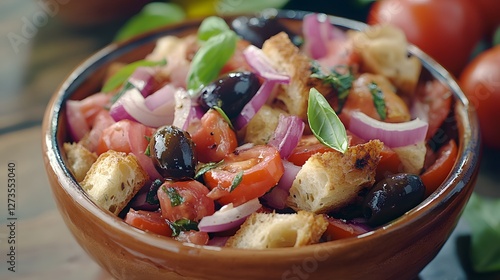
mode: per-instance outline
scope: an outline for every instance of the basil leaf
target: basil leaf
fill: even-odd
[[[384,98],[384,95],[382,91],[375,82],[371,82],[368,86],[369,89],[373,97],[373,101],[377,112],[382,120],[385,120],[387,117],[387,110]]]
[[[216,78],[219,74],[221,69],[232,56],[236,48],[236,44],[238,37],[233,31],[226,31],[208,39],[197,52],[193,58],[187,77],[187,87],[190,92],[197,92],[207,84]]]
[[[168,224],[172,231],[172,236],[174,237],[179,235],[181,231],[187,231],[194,230],[198,231],[198,223],[194,221],[187,219],[181,219],[174,222],[169,222],[167,219]]]
[[[486,199],[473,192],[463,214],[471,229],[471,233],[470,256],[473,269],[477,272],[485,272],[500,271],[500,243],[494,240],[500,240],[500,219],[498,219],[498,213],[500,213],[500,199]]]
[[[231,185],[230,188],[230,192],[232,192],[241,182],[243,178],[243,174],[244,172],[242,170],[238,172],[233,180]]]
[[[229,31],[230,29],[226,22],[221,18],[216,16],[212,16],[207,18],[201,23],[197,33],[198,39],[202,41],[206,41],[212,37],[217,35],[226,31]]]
[[[148,192],[146,197],[146,201],[148,204],[155,205],[159,204],[158,195],[157,197],[157,192],[159,188],[162,184],[164,182],[160,181],[162,180],[156,179],[151,185]]]
[[[348,149],[348,141],[345,127],[327,101],[315,88],[310,88],[307,112],[308,120],[311,130],[318,140],[325,145],[343,153]]]
[[[176,189],[172,187],[166,188],[167,187],[163,186],[162,190],[167,194],[170,200],[172,208],[178,206],[184,202],[184,198],[180,195]]]
[[[102,88],[102,92],[109,92],[123,85],[138,67],[147,67],[162,66],[167,64],[166,60],[158,61],[139,60],[139,61],[134,62],[127,65],[118,70],[113,76],[108,79]]]
[[[261,0],[243,1],[225,0],[217,1],[215,8],[217,14],[224,15],[231,15],[243,13],[255,12],[259,12],[265,9],[272,8],[281,8],[290,1],[286,0]]]
[[[216,110],[229,125],[232,130],[234,130],[234,128],[229,118],[225,112],[218,106],[214,106],[214,107],[211,108],[215,110]]]
[[[205,174],[206,172],[219,166],[223,163],[223,160],[222,160],[218,162],[217,163],[213,162],[206,163],[201,165],[200,166],[194,177],[194,179],[197,179]]]
[[[121,41],[129,39],[135,36],[157,28],[163,26],[184,20],[186,17],[184,10],[179,5],[172,3],[167,3],[153,2],[144,6],[139,13],[130,18],[118,32],[114,39],[116,41]]]

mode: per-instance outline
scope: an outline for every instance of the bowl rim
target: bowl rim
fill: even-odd
[[[42,131],[46,161],[56,176],[64,190],[74,201],[114,229],[134,239],[152,247],[173,252],[179,252],[185,249],[190,250],[196,249],[198,255],[215,253],[219,257],[253,257],[257,254],[261,256],[282,257],[285,251],[287,255],[298,257],[314,254],[321,247],[337,248],[365,242],[382,237],[415,222],[444,205],[464,189],[473,178],[477,170],[480,148],[480,141],[477,117],[464,94],[451,74],[435,61],[413,44],[408,47],[409,53],[418,57],[424,67],[437,79],[448,85],[452,91],[457,101],[459,114],[465,123],[464,136],[459,146],[458,156],[451,173],[437,190],[417,206],[399,218],[382,227],[356,237],[316,244],[295,248],[274,248],[265,250],[225,248],[203,245],[196,245],[185,243],[144,232],[128,225],[120,218],[115,216],[96,205],[79,185],[65,164],[60,148],[63,144],[58,141],[59,121],[63,111],[63,104],[70,99],[71,95],[101,64],[114,59],[134,49],[134,47],[143,43],[151,42],[163,36],[198,26],[202,19],[194,19],[177,24],[166,26],[119,43],[112,43],[93,54],[73,70],[57,89],[47,107],[43,122],[46,129]],[[309,11],[267,9],[257,15],[273,15],[280,19],[291,20],[301,20]],[[344,28],[361,30],[367,27],[365,23],[345,18],[331,15],[327,15],[331,23]],[[243,15],[253,16],[257,14],[248,13]],[[236,17],[231,16],[224,19]]]

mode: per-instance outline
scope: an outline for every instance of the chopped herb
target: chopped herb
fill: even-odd
[[[340,65],[335,68],[332,68],[330,74],[325,74],[321,69],[317,61],[313,61],[311,68],[311,77],[314,78],[320,79],[323,83],[328,84],[334,89],[336,90],[338,99],[338,108],[336,111],[337,114],[340,114],[347,98],[353,82],[354,80],[354,76],[349,67]],[[343,74],[336,70],[341,68],[345,68],[347,73]]]
[[[149,157],[151,156],[150,145],[148,144],[144,153],[145,155]],[[145,136],[144,136],[148,143],[150,142],[151,137]]]
[[[377,112],[382,120],[385,120],[387,116],[387,110],[384,98],[384,94],[380,88],[374,81],[367,85],[373,97],[374,104]]]
[[[238,172],[234,178],[230,187],[230,192],[234,191],[239,184],[241,183],[243,176],[243,172],[242,170]]]
[[[187,231],[194,230],[198,231],[198,223],[194,221],[187,219],[181,219],[174,222],[168,222],[168,219],[167,221],[172,231],[172,236],[174,237],[179,235],[181,231]]]
[[[223,163],[223,160],[222,160],[218,162],[211,162],[199,165],[198,170],[195,175],[193,179],[197,179],[205,174],[206,172],[219,166]]]
[[[234,130],[234,128],[229,118],[225,112],[218,106],[213,106],[212,109],[216,110],[223,118],[229,125],[232,130]]]
[[[158,205],[159,203],[157,192],[159,188],[162,184],[164,182],[160,181],[162,180],[156,179],[151,185],[147,194],[146,198],[146,202],[149,204],[154,205]]]
[[[184,198],[180,195],[176,189],[172,187],[167,188],[164,186],[163,185],[162,189],[168,196],[170,200],[172,208],[178,206],[184,202]]]
[[[134,84],[127,81],[123,87],[122,87],[118,93],[113,96],[112,97],[110,101],[111,101],[111,104],[113,104],[124,95],[127,91],[132,89],[135,87]]]
[[[309,94],[309,98],[307,111],[308,121],[312,132],[320,142],[342,153],[344,153],[348,148],[348,140],[346,131],[344,126],[333,109],[332,109],[327,101],[315,88],[311,88]]]
[[[140,60],[129,64],[123,67],[119,70],[112,76],[108,79],[102,88],[102,92],[109,92],[125,84],[129,78],[137,68],[143,66],[147,67],[160,66],[166,65],[166,60],[158,61]]]

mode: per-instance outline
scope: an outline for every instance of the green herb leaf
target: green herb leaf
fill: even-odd
[[[163,185],[162,189],[168,196],[170,200],[172,208],[178,206],[184,202],[184,198],[180,195],[176,189],[172,187],[167,188],[164,186]]]
[[[236,175],[234,178],[230,187],[230,192],[232,192],[241,182],[243,178],[243,173],[244,173],[241,169]]]
[[[167,64],[166,60],[158,61],[140,60],[129,64],[123,67],[119,70],[111,77],[107,80],[102,89],[102,92],[109,92],[123,85],[138,67],[147,67],[162,66]]]
[[[223,117],[223,118],[229,125],[232,130],[234,130],[234,128],[229,118],[225,112],[218,106],[215,106],[211,108],[215,110]]]
[[[207,18],[201,23],[197,33],[198,39],[202,41],[206,41],[212,37],[222,33],[230,30],[229,26],[227,24],[224,19],[221,18],[216,16],[212,16]]]
[[[259,12],[265,9],[270,8],[281,8],[290,1],[286,0],[263,0],[241,1],[225,0],[217,1],[215,8],[217,14],[224,15],[233,15],[237,14],[255,12]]]
[[[144,153],[146,156],[150,157],[151,153],[149,144],[148,144]],[[150,137],[146,135],[144,136],[147,142],[149,143],[151,138],[152,137]]]
[[[331,69],[331,73],[327,74],[323,73],[318,62],[313,60],[311,68],[311,77],[314,78],[320,79],[323,83],[328,84],[334,89],[336,90],[338,99],[338,107],[336,111],[337,114],[340,114],[347,98],[353,82],[355,78],[351,71],[349,67],[340,65],[335,68]],[[336,71],[340,68],[346,68],[342,70],[343,74],[338,71]]]
[[[373,101],[377,112],[382,120],[385,120],[387,116],[387,110],[384,98],[384,95],[382,91],[375,82],[371,82],[368,86],[369,89],[373,97]]]
[[[197,52],[193,58],[187,77],[187,87],[190,92],[194,92],[196,93],[207,84],[216,78],[219,74],[221,69],[232,56],[236,48],[236,44],[238,37],[234,32],[229,30],[212,37],[205,42]]]
[[[196,173],[194,177],[194,179],[197,179],[205,174],[206,172],[219,166],[223,163],[223,160],[222,160],[218,162],[211,162],[203,164],[198,167],[198,171]]]
[[[168,219],[167,221],[172,231],[172,236],[174,237],[179,235],[181,231],[187,231],[194,230],[198,231],[198,223],[194,221],[187,219],[181,219],[174,222],[168,222]]]
[[[327,101],[315,88],[310,88],[307,112],[308,120],[311,130],[318,140],[325,145],[343,153],[348,149],[348,141],[345,127]]]
[[[498,213],[500,213],[500,199],[487,199],[473,193],[468,203],[464,212],[464,215],[471,229],[471,246],[470,255],[473,269],[477,272],[485,272],[500,271],[500,243],[494,240],[500,240],[500,220],[498,217]]]
[[[159,188],[162,184],[164,182],[160,181],[162,180],[156,179],[151,185],[148,192],[146,197],[146,201],[148,204],[155,205],[159,204],[158,195],[157,197],[157,192]]]
[[[129,39],[135,36],[157,28],[163,26],[184,20],[186,17],[184,10],[178,4],[170,3],[153,2],[144,6],[139,13],[130,18],[118,32],[114,40],[117,41],[121,41]]]

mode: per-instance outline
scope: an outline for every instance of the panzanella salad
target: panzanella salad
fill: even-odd
[[[457,155],[456,140],[433,141],[450,113],[452,102],[450,91],[438,81],[422,79],[420,61],[407,53],[407,42],[402,31],[390,26],[372,26],[362,31],[344,31],[330,24],[326,15],[310,14],[304,18],[301,34],[295,34],[274,18],[240,17],[228,23],[221,18],[211,17],[203,21],[196,34],[183,37],[167,36],[159,39],[153,51],[143,59],[129,64],[116,63],[111,67],[100,91],[82,100],[67,100],[66,113],[71,138],[64,145],[69,167],[75,178],[96,204],[116,215],[132,226],[151,233],[195,244],[257,249],[301,246],[360,235],[391,222],[420,203],[440,185],[449,173]]]

